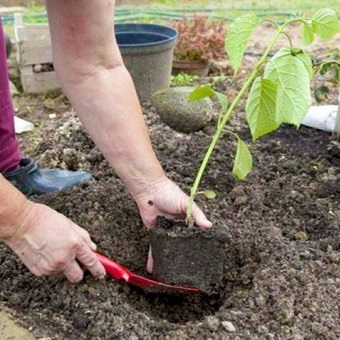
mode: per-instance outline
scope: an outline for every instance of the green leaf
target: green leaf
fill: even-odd
[[[310,24],[306,22],[303,22],[301,36],[302,43],[305,45],[310,45],[314,40],[314,32]]]
[[[241,64],[242,59],[250,38],[254,30],[260,21],[260,19],[254,14],[250,13],[240,17],[236,19],[230,27],[226,37],[226,50],[230,60],[236,74]]]
[[[227,111],[228,107],[228,100],[227,96],[219,92],[215,92],[215,96],[216,95],[221,108],[222,113],[223,112]]]
[[[294,56],[300,60],[303,64],[309,76],[310,82],[313,78],[313,66],[311,58],[306,52],[300,49],[299,52],[295,53]]]
[[[277,58],[291,55],[297,58],[302,61],[305,68],[309,75],[311,81],[313,77],[313,66],[312,61],[309,55],[304,51],[300,48],[291,48],[285,47],[283,48],[282,48],[276,53],[272,59],[272,60]]]
[[[215,191],[211,190],[204,190],[203,193],[206,198],[210,199],[214,199],[217,195]]]
[[[248,175],[252,168],[252,156],[246,143],[242,140],[236,135],[238,141],[237,146],[237,150],[234,163],[233,169],[232,171],[235,176],[240,180],[244,180],[247,175]]]
[[[336,15],[335,11],[334,11],[330,9],[321,9],[314,14],[312,18],[312,27],[314,32],[323,40],[327,40],[334,36],[335,34],[339,32],[339,22]]]
[[[198,87],[191,92],[189,96],[189,101],[198,101],[203,99],[207,97],[211,97],[215,95],[215,91],[209,86],[202,86]]]
[[[268,79],[261,79],[261,77],[257,77],[254,82],[250,91],[247,102],[246,107],[247,121],[251,131],[252,136],[254,141],[260,137],[277,129],[279,126],[276,120],[276,104],[277,84],[272,81]]]
[[[291,54],[285,55],[286,54],[280,55],[280,52],[274,56],[266,66],[264,74],[264,77],[272,81],[277,84],[276,107],[276,119],[277,124],[287,123],[299,126],[301,123],[311,104],[310,83],[310,75],[304,62],[304,58],[299,54],[295,56]]]

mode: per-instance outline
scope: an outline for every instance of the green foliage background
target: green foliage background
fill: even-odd
[[[297,15],[305,14],[306,15],[311,14],[321,8],[331,8],[340,14],[340,4],[339,0],[324,0],[320,3],[319,1],[303,0],[254,0],[171,0],[147,0],[143,1],[135,0],[122,0],[117,8],[122,8],[126,7],[135,8],[141,7],[156,8],[164,8],[174,10],[178,10],[190,8],[199,10],[210,8],[214,10],[210,14],[224,15],[227,17],[238,17],[248,10],[257,13],[269,13],[272,19],[276,12],[281,17],[286,13],[279,13],[284,12],[291,13]],[[37,2],[31,1],[26,12],[35,13],[45,10]]]
[[[307,0],[298,0],[294,1],[290,0],[241,0],[152,0],[144,2],[147,5],[160,5],[172,8],[179,8],[188,7],[203,8],[210,7],[227,8],[232,10],[232,12],[228,14],[236,15],[240,15],[243,9],[251,9],[255,12],[265,10],[276,10],[295,11],[301,13],[313,13],[321,7],[327,8],[331,8],[339,13],[340,13],[340,5],[338,0],[323,0],[322,2]],[[138,2],[136,1],[136,7]]]

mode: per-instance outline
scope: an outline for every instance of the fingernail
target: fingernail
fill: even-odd
[[[90,248],[94,251],[98,250],[97,249],[97,245],[91,241],[90,246]]]

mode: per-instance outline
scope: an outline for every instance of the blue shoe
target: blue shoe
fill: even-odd
[[[20,163],[20,169],[3,173],[3,176],[19,189],[23,193],[26,195],[41,195],[65,190],[77,185],[82,182],[91,180],[92,176],[88,172],[82,171],[71,171],[55,169],[39,169],[35,161],[29,158],[23,158]]]

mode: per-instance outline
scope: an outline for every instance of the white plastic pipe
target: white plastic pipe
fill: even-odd
[[[336,126],[336,122],[338,111],[338,105],[324,105],[320,106],[311,106],[305,117],[302,122],[303,125],[317,129],[329,132],[335,132]]]

